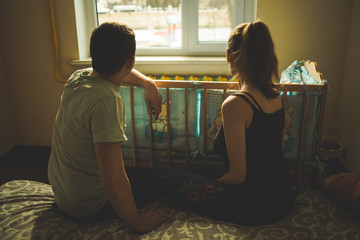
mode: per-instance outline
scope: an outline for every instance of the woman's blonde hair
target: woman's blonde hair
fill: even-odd
[[[274,49],[274,44],[267,26],[260,20],[254,22],[241,24],[234,29],[230,36],[228,43],[228,49],[231,59],[232,64],[242,81],[253,84],[259,87],[265,96],[269,98],[273,98],[279,95],[279,93],[276,89],[273,80],[279,82],[278,61]]]

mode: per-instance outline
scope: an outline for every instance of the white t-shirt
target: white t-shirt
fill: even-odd
[[[119,87],[109,81],[94,77],[89,75],[93,69],[89,68],[76,71],[66,83],[55,122],[53,136],[51,153],[49,161],[48,172],[49,179],[55,196],[55,200],[58,207],[71,216],[90,216],[96,214],[104,205],[108,200],[100,180],[99,169],[95,151],[94,143],[105,142],[113,142],[126,141],[125,130],[125,118],[124,103],[119,93]]]

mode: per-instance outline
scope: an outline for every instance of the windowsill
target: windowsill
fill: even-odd
[[[211,75],[229,75],[228,66],[226,59],[226,57],[207,57],[201,56],[197,57],[181,56],[136,56],[135,68],[145,74],[151,74],[155,75],[162,74],[169,74],[171,75],[176,74]],[[91,66],[91,58],[81,60],[74,60],[69,64],[72,66]]]
[[[176,64],[185,64],[183,65],[190,64],[219,64],[226,63],[226,58],[224,57],[199,57],[177,56],[138,56],[140,57],[136,57],[136,64],[163,64],[167,65]]]

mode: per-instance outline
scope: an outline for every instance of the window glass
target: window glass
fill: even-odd
[[[235,26],[244,22],[256,20],[256,8],[257,0],[74,0],[79,51],[79,57],[83,59],[90,56],[88,48],[91,32],[100,24],[111,21],[123,23],[127,25],[133,29],[136,35],[137,47],[136,56],[224,56],[225,54],[227,41],[232,29]]]
[[[233,0],[199,0],[199,9],[198,16],[199,20],[198,31],[199,41],[210,42],[218,42],[227,41],[232,29],[233,23]]]
[[[161,48],[165,47],[170,48],[182,48],[181,0],[97,0],[97,7],[98,25],[110,21],[124,23],[134,30],[136,36],[137,48],[151,48]]]

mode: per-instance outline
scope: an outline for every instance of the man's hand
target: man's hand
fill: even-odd
[[[159,114],[160,114],[162,105],[162,97],[155,83],[149,78],[149,81],[144,85],[145,91],[144,96],[147,108],[147,111],[148,115],[154,115],[155,117],[155,119],[157,119]]]
[[[154,115],[156,120],[157,119],[160,112],[161,112],[162,102],[162,98],[156,85],[152,79],[147,77],[138,71],[134,69],[130,70],[132,71],[121,81],[125,84],[140,86],[144,87],[145,91],[144,96],[147,108],[147,113],[150,115]]]
[[[166,219],[166,215],[164,211],[160,209],[157,209],[154,208],[147,210],[140,213],[139,222],[136,223],[136,225],[132,226],[136,231],[142,234],[149,232],[160,226]]]

